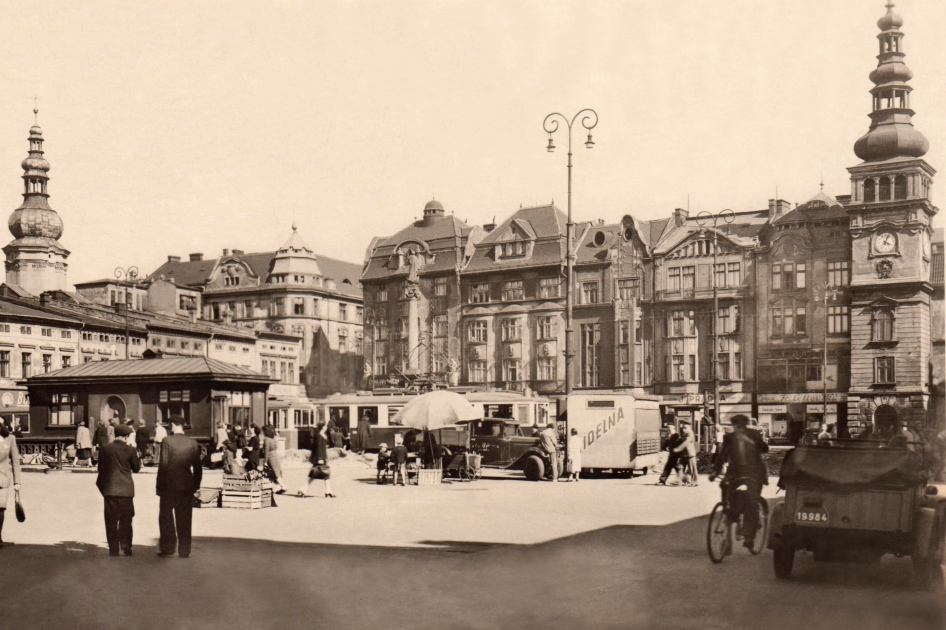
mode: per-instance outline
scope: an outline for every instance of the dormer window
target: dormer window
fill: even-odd
[[[499,253],[501,258],[521,257],[526,255],[526,241],[513,241],[511,242],[503,243],[499,245]]]

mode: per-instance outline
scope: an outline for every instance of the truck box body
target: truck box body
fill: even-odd
[[[576,428],[581,439],[581,464],[583,469],[631,470],[657,467],[660,445],[660,412],[657,400],[639,397],[623,392],[596,392],[575,392],[566,398],[567,422],[567,433]]]

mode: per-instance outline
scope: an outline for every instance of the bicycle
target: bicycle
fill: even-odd
[[[724,500],[717,503],[711,512],[707,528],[707,551],[713,563],[720,564],[727,555],[731,555],[734,541],[743,539],[743,524],[746,513],[742,512],[733,520],[733,503],[743,503],[744,494],[748,489],[747,483],[753,480],[742,477],[729,482],[725,478],[721,479],[721,486],[728,483],[733,489],[723,492]],[[750,552],[757,556],[764,548],[768,529],[768,503],[760,496],[755,507],[759,513],[759,525]]]

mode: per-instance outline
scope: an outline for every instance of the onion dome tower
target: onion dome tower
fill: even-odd
[[[37,125],[30,128],[28,156],[22,162],[25,191],[22,204],[9,216],[8,227],[15,239],[2,249],[5,254],[6,284],[17,285],[31,294],[38,295],[44,291],[67,290],[67,259],[70,253],[58,241],[63,232],[63,223],[58,213],[49,206],[47,188],[50,165],[44,157],[42,129]],[[34,114],[38,114],[38,109],[34,109]]]
[[[850,219],[849,231],[851,239],[850,283],[845,292],[850,299],[851,375],[848,402],[848,420],[856,419],[863,426],[873,422],[875,431],[884,429],[883,423],[896,427],[895,420],[926,421],[930,401],[931,297],[934,288],[930,285],[932,221],[938,211],[929,196],[935,171],[923,158],[930,146],[926,138],[913,126],[909,80],[913,75],[904,62],[902,19],[895,11],[893,2],[886,2],[887,13],[878,21],[879,63],[871,73],[873,103],[870,129],[854,144],[854,152],[863,162],[848,169],[852,183],[851,200],[844,205]],[[891,322],[888,330],[877,322]]]
[[[869,131],[856,142],[854,148],[855,154],[866,162],[875,162],[901,157],[923,157],[929,148],[928,140],[912,124],[913,111],[910,107],[910,95],[912,88],[906,83],[914,76],[903,60],[905,56],[902,43],[904,34],[899,30],[904,21],[894,10],[894,3],[887,2],[887,13],[877,22],[881,32],[878,36],[879,44],[878,67],[868,76],[875,86],[871,90],[873,105],[870,116],[872,121]]]

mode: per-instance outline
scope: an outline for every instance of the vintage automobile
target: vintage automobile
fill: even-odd
[[[788,580],[793,568],[795,553],[800,550],[812,551],[816,561],[877,563],[884,554],[912,557],[916,585],[923,589],[942,582],[942,564],[946,531],[946,497],[937,496],[935,486],[927,486],[927,477],[918,454],[903,446],[895,447],[882,443],[835,440],[832,445],[800,446],[790,452],[782,466],[779,484],[786,492],[785,498],[773,507],[767,546],[774,551],[773,566],[776,577]]]
[[[480,465],[484,467],[512,470],[522,470],[528,480],[538,481],[551,475],[551,468],[548,456],[539,445],[539,438],[525,433],[533,433],[533,427],[524,427],[513,420],[496,418],[485,418],[461,423],[459,427],[467,441],[466,449],[481,456]]]

